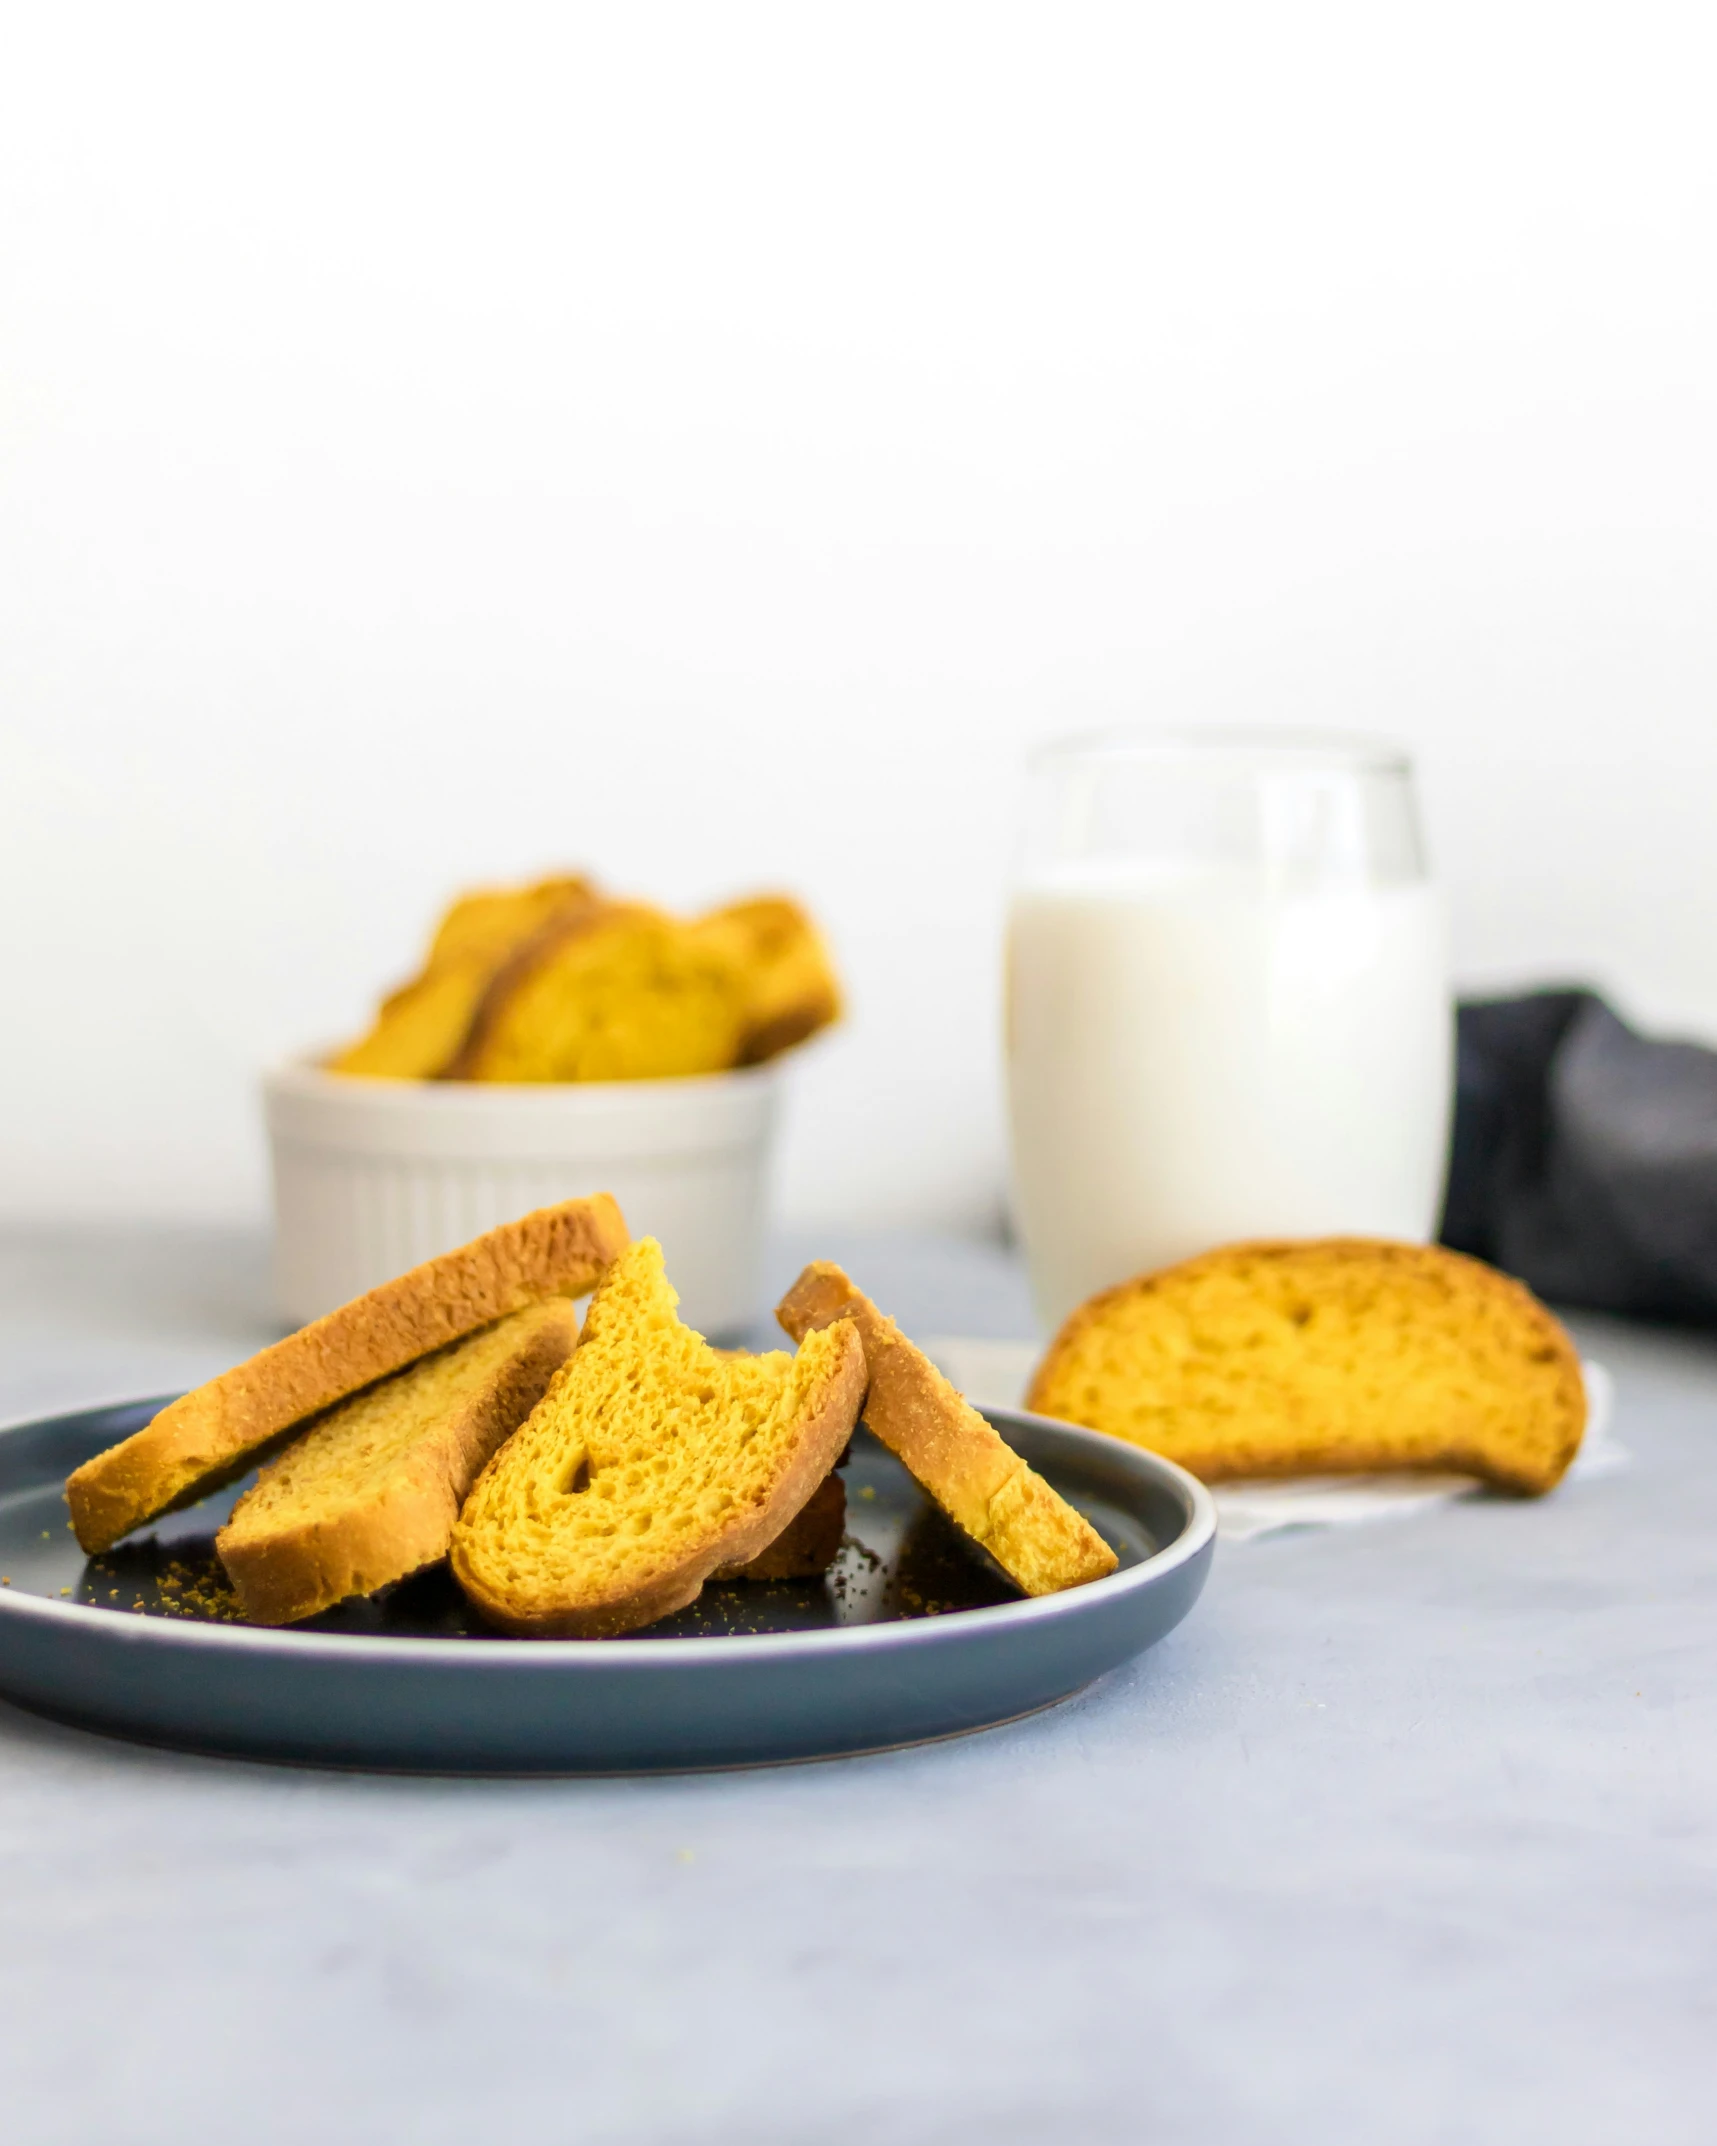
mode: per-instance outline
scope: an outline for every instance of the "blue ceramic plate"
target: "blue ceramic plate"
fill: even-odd
[[[1193,1607],[1208,1570],[1215,1535],[1212,1502],[1194,1478],[1159,1457],[1080,1429],[1013,1411],[986,1411],[1001,1434],[1096,1525],[1121,1558],[1112,1577],[1053,1597],[1026,1601],[951,1527],[885,1449],[861,1432],[846,1470],[849,1538],[833,1571],[818,1582],[711,1585],[689,1610],[622,1640],[523,1642],[484,1633],[441,1568],[286,1631],[237,1624],[212,1547],[236,1488],[162,1521],[147,1535],[86,1561],[70,1532],[60,1487],[72,1467],[144,1424],[163,1403],[154,1400],[18,1425],[0,1435],[0,1693],[43,1714],[136,1739],[237,1756],[371,1768],[484,1773],[615,1772],[737,1766],[871,1751],[976,1730],[1056,1703],[1161,1638]]]

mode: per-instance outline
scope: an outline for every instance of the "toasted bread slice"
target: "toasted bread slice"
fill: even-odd
[[[461,958],[414,978],[384,1000],[370,1032],[326,1061],[329,1072],[370,1079],[429,1079],[441,1074],[460,1050],[495,965],[481,959]]]
[[[551,920],[515,953],[488,985],[464,1045],[448,1069],[451,1078],[516,1082],[600,1081],[680,1077],[721,1071],[735,1065],[746,1028],[744,976],[736,949],[724,940],[700,937],[675,918],[642,904],[616,903]]]
[[[739,1064],[761,1063],[794,1046],[840,1018],[842,1005],[839,986],[824,941],[802,906],[787,896],[765,895],[734,902],[697,920],[690,928],[696,938],[731,947],[742,973],[744,1025],[738,1052]]]
[[[438,928],[423,971],[384,1000],[372,1030],[329,1060],[330,1070],[364,1077],[432,1078],[443,1074],[462,1048],[489,982],[510,956],[549,920],[596,912],[602,905],[590,881],[577,877],[559,877],[519,889],[481,890],[454,902]]]
[[[844,1541],[847,1508],[846,1487],[839,1473],[832,1470],[780,1536],[755,1556],[741,1563],[719,1567],[712,1577],[718,1580],[750,1580],[765,1581],[816,1578],[834,1564]],[[750,1351],[722,1348],[715,1353],[725,1358],[747,1355]],[[846,1462],[843,1454],[837,1468]]]
[[[67,1481],[66,1494],[78,1540],[90,1555],[105,1550],[133,1528],[233,1480],[282,1434],[354,1392],[499,1318],[549,1297],[576,1297],[592,1289],[628,1242],[625,1223],[615,1202],[606,1193],[536,1211],[418,1267],[308,1325],[163,1409],[145,1428],[79,1467]]]
[[[618,1260],[592,1301],[579,1347],[531,1416],[482,1474],[454,1531],[451,1569],[480,1614],[501,1629],[527,1637],[606,1637],[645,1626],[691,1602],[715,1571],[748,1562],[777,1541],[828,1474],[850,1435],[865,1385],[863,1348],[850,1324],[816,1337],[797,1355],[723,1356],[678,1321],[656,1241],[643,1238]]]
[[[788,1334],[801,1342],[835,1322],[852,1321],[862,1337],[870,1381],[863,1420],[935,1501],[1028,1595],[1047,1595],[1109,1574],[1118,1560],[1096,1531],[1017,1455],[923,1353],[831,1262],[808,1265],[777,1309],[777,1317]]]
[[[1150,1447],[1206,1479],[1411,1469],[1465,1472],[1520,1493],[1541,1494],[1558,1482],[1581,1444],[1587,1408],[1578,1356],[1565,1330],[1524,1287],[1483,1264],[1444,1249],[1362,1238],[1237,1244],[1109,1289],[1073,1313],[1054,1339],[1030,1388],[1030,1408]]]
[[[743,1563],[718,1567],[714,1578],[764,1581],[815,1578],[828,1570],[839,1554],[845,1535],[846,1490],[839,1474],[830,1473],[777,1539]]]
[[[292,1441],[237,1504],[215,1545],[249,1622],[281,1626],[316,1614],[349,1597],[370,1594],[445,1557],[461,1506],[482,1468],[534,1407],[577,1342],[578,1320],[571,1303],[559,1298],[518,1311],[338,1404]]]
[[[452,960],[476,957],[498,962],[541,925],[566,908],[578,908],[602,898],[594,882],[584,874],[550,876],[520,887],[476,889],[457,898],[442,917],[432,940],[426,966],[432,969]]]

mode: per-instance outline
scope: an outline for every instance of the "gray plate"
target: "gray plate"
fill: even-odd
[[[1205,1489],[1170,1462],[1113,1440],[1021,1412],[985,1411],[1009,1443],[1091,1519],[1121,1558],[1112,1577],[1056,1596],[1026,1601],[939,1514],[895,1460],[866,1433],[856,1438],[848,1467],[849,1539],[832,1573],[819,1582],[710,1586],[688,1611],[623,1641],[518,1642],[483,1633],[441,1569],[285,1632],[236,1624],[212,1546],[237,1488],[160,1522],[150,1535],[86,1562],[70,1533],[60,1486],[72,1467],[150,1420],[159,1399],[17,1425],[0,1439],[0,1692],[35,1711],[146,1741],[250,1757],[373,1768],[467,1772],[615,1772],[733,1766],[855,1753],[963,1733],[1049,1706],[1163,1637],[1194,1605],[1213,1554],[1214,1510]]]

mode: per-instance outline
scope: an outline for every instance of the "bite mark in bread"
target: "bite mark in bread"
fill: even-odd
[[[532,1414],[480,1476],[454,1532],[451,1570],[479,1612],[498,1628],[525,1637],[606,1637],[643,1627],[690,1603],[716,1571],[751,1562],[775,1544],[827,1477],[850,1436],[864,1388],[864,1350],[850,1323],[813,1337],[796,1354],[724,1355],[680,1323],[655,1240],[642,1239],[617,1261],[592,1300],[578,1348]]]

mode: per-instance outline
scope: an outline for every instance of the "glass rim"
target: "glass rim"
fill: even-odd
[[[1027,764],[1034,769],[1064,762],[1112,760],[1214,765],[1226,760],[1251,759],[1262,769],[1338,768],[1348,772],[1411,776],[1411,753],[1404,743],[1378,734],[1286,726],[1140,725],[1105,728],[1049,740],[1031,749]]]

